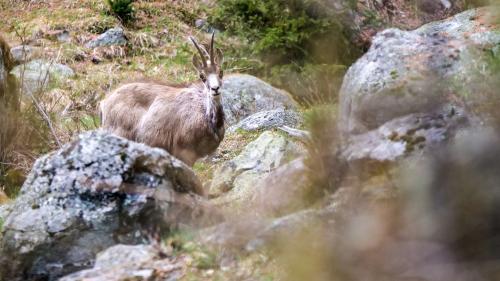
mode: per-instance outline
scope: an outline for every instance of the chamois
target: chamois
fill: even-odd
[[[201,81],[184,88],[157,83],[135,83],[125,84],[109,94],[100,104],[102,123],[102,128],[107,131],[131,140],[144,143],[150,146],[162,148],[188,165],[193,166],[196,160],[214,152],[224,137],[224,114],[220,98],[223,74],[221,67],[223,60],[222,52],[218,49],[214,49],[214,34],[213,32],[208,53],[204,45],[199,45],[193,37],[189,37],[198,53],[193,56],[193,64],[197,70]]]

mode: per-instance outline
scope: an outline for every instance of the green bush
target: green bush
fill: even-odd
[[[134,14],[134,10],[132,4],[134,0],[107,0],[107,2],[109,6],[112,13],[116,16],[123,22],[127,22],[133,19]]]
[[[337,63],[346,56],[344,51],[349,51],[342,27],[334,17],[330,16],[318,1],[308,0],[219,0],[215,8],[209,17],[209,21],[214,25],[232,35],[240,36],[248,41],[251,52],[258,55],[268,63],[273,64],[284,64],[292,62],[300,62],[306,60],[312,61],[317,53],[324,59],[324,52],[330,52],[330,59],[321,63]],[[340,46],[336,55],[333,51],[332,45]],[[325,46],[318,46],[317,42],[327,42]],[[333,40],[323,40],[327,37]]]

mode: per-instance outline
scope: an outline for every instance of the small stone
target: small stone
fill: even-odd
[[[108,30],[104,33],[100,35],[96,38],[90,41],[86,44],[85,43],[85,47],[93,49],[93,48],[105,46],[110,46],[117,45],[121,46],[127,44],[127,40],[125,36],[124,32],[122,28],[113,28]]]
[[[207,21],[204,19],[197,19],[195,22],[195,27],[200,29],[206,25]]]
[[[29,61],[33,58],[35,51],[36,50],[32,47],[27,45],[22,45],[11,48],[11,50],[10,50],[12,57],[16,63],[23,63]]]

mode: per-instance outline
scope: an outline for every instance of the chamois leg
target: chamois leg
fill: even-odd
[[[181,160],[187,165],[190,167],[192,167],[198,158],[198,155],[191,150],[186,149],[182,149],[173,155],[175,156]]]

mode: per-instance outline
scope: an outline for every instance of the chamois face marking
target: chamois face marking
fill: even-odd
[[[198,55],[193,55],[193,64],[197,70],[202,81],[205,87],[207,93],[214,97],[218,97],[220,94],[220,90],[222,86],[223,70],[222,72],[221,66],[223,62],[223,57],[222,52],[218,49],[214,49],[214,37],[215,33],[213,33],[208,53],[204,47],[199,45],[193,37],[189,37],[198,51]]]

